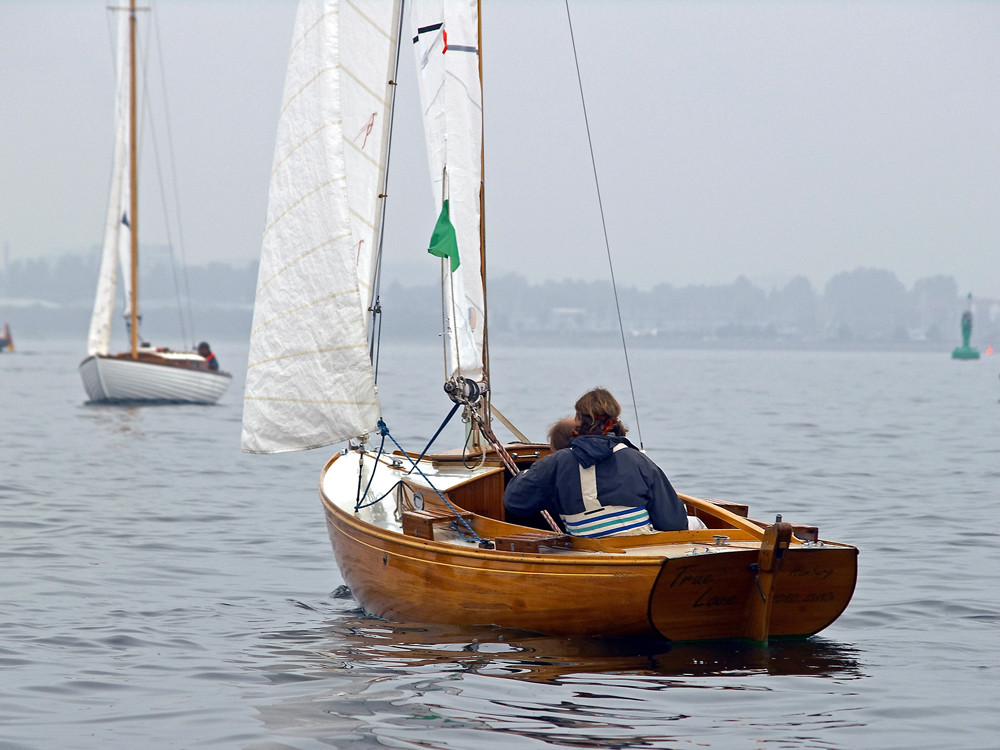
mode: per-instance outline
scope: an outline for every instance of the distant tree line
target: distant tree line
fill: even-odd
[[[783,287],[765,291],[742,276],[730,284],[679,287],[664,283],[645,291],[630,287],[618,289],[623,328],[629,337],[649,341],[709,344],[720,339],[771,344],[882,345],[960,343],[960,316],[969,303],[951,276],[936,276],[920,280],[908,291],[892,271],[860,268],[833,276],[820,294],[805,277],[796,277]],[[549,281],[532,284],[520,275],[510,275],[491,281],[488,288],[490,336],[583,340],[620,335],[614,292],[609,282]],[[435,290],[393,284],[384,292],[382,305],[388,330],[411,335],[427,327],[441,326],[438,306],[427,307],[427,299],[437,299]],[[973,343],[1000,342],[1000,301],[976,299]]]
[[[217,300],[228,304],[239,303],[252,305],[257,275],[257,262],[253,261],[241,266],[219,263],[189,266],[183,274],[160,247],[150,260],[144,257],[140,265],[140,285],[143,299],[156,303],[175,300],[178,289],[183,293],[188,285],[191,297],[202,300]],[[99,250],[95,249],[91,254],[66,254],[57,258],[10,259],[7,268],[0,272],[0,296],[5,298],[28,299],[66,303],[79,303],[92,304],[99,271]]]
[[[153,247],[140,264],[140,297],[143,316],[142,333],[147,338],[167,337],[171,345],[191,344],[180,339],[183,332],[190,338],[244,338],[248,336],[257,276],[257,261],[238,266],[222,263],[188,266],[185,272],[171,259],[165,249]],[[84,338],[88,330],[99,270],[99,248],[87,254],[68,254],[55,258],[10,259],[0,273],[0,317],[10,321],[14,335],[23,340],[28,337],[62,338]]]
[[[628,337],[641,342],[708,345],[718,341],[779,345],[802,343],[839,346],[956,345],[960,342],[960,316],[970,303],[951,276],[940,275],[919,280],[908,290],[890,270],[860,268],[834,275],[820,292],[804,277],[796,277],[782,287],[766,291],[742,277],[727,285],[677,286],[662,283],[646,291],[629,286],[618,290],[622,322]],[[587,342],[620,336],[615,296],[610,283],[563,280],[532,283],[518,274],[491,279],[488,289],[490,335],[496,339]],[[140,287],[144,313],[144,333],[150,336],[175,335],[178,329],[177,301],[190,306],[197,330],[188,335],[239,338],[248,337],[257,277],[257,261],[237,266],[220,263],[190,266],[183,275],[164,252],[141,265]],[[68,254],[55,259],[11,259],[0,274],[0,312],[22,336],[85,336],[98,274],[98,251],[86,255]],[[383,337],[428,336],[441,328],[438,289],[398,282],[382,283]],[[976,298],[972,345],[1000,344],[1000,301]]]

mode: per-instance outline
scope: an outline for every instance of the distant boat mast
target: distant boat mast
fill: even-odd
[[[136,11],[135,0],[129,0],[129,36],[130,94],[129,116],[130,178],[130,233],[131,283],[130,338],[132,359],[137,359],[138,351],[138,312],[137,308],[138,276],[138,215],[137,208],[138,200],[137,181],[136,124],[137,120],[136,111]]]

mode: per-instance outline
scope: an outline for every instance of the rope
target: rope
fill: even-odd
[[[177,264],[173,256],[174,247],[167,205],[167,195],[163,180],[163,172],[160,166],[159,150],[154,127],[150,130],[154,145],[154,151],[166,232],[180,323],[182,339],[186,342],[191,340],[192,348],[195,346],[193,312],[187,268],[176,167],[168,99],[166,95],[166,79],[163,58],[163,50],[158,23],[150,23],[155,35],[161,86],[164,92],[163,103],[163,111],[171,185],[173,189],[173,202],[176,212],[176,225],[180,258],[180,281],[178,277]],[[148,102],[148,78],[144,78],[144,88]],[[183,294],[180,288],[183,280]],[[149,116],[152,123],[152,112]]]
[[[375,505],[390,495],[402,482],[398,481],[381,496],[366,504],[361,504],[361,500],[367,496],[374,478],[374,470],[364,491],[360,491],[362,475],[359,468],[358,491],[356,498],[355,511]],[[459,403],[455,405],[416,460],[418,462],[422,459],[433,443],[458,409]],[[385,438],[388,434],[387,430],[382,433],[382,438],[378,452],[375,458],[376,466],[378,461],[384,453]],[[363,465],[363,457],[361,460]]]
[[[429,441],[417,459],[417,461],[421,460],[442,431],[457,411],[461,404],[455,403],[447,416],[438,429]]]
[[[585,99],[583,86],[569,5],[569,0],[565,0],[566,11],[573,51],[589,147],[606,249],[624,354],[625,362],[636,422],[636,428],[641,450],[643,445],[636,401],[629,359],[612,259],[608,234],[591,134]]]
[[[479,422],[470,417],[463,448],[463,466],[470,471],[481,467],[485,465],[486,457],[486,451],[479,442],[476,430]],[[479,455],[478,459],[470,463],[468,457],[472,454],[470,449],[479,448]]]
[[[413,467],[427,483],[428,485],[439,497],[465,527],[474,540],[478,543],[482,543],[483,541],[445,496],[445,495],[438,490],[417,464],[388,431],[388,429],[383,420],[380,419],[377,424],[383,437],[389,437],[399,450],[411,463]]]

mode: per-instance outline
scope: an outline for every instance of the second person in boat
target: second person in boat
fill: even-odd
[[[553,452],[567,447],[576,433],[577,429],[577,424],[575,418],[571,417],[567,417],[558,421],[551,426],[548,433],[550,447]]]
[[[688,529],[688,520],[685,508],[663,471],[625,437],[626,429],[619,419],[621,407],[612,394],[604,388],[595,388],[583,395],[576,403],[576,431],[566,450],[558,450],[537,462],[528,470],[514,476],[506,488],[504,499],[505,508],[514,515],[525,516],[545,510],[559,515],[570,534],[589,537],[641,534]]]

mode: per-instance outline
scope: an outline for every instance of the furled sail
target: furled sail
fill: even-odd
[[[278,452],[319,447],[366,434],[376,428],[379,406],[368,348],[366,322],[384,179],[399,12],[399,2],[358,3],[304,0],[299,5],[287,71],[271,179],[249,353],[243,420],[242,449],[251,452]]]
[[[122,264],[126,311],[131,307],[130,247],[131,218],[128,214],[130,202],[129,150],[130,146],[129,127],[130,81],[129,34],[129,13],[116,8],[118,19],[117,39],[118,47],[116,60],[117,78],[115,113],[115,139],[112,174],[99,278],[88,338],[88,354],[108,354],[116,293],[118,265]]]
[[[410,10],[428,156],[435,201],[439,212],[446,199],[458,247],[459,265],[453,272],[450,265],[444,264],[445,311],[451,329],[447,330],[449,366],[452,373],[477,380],[483,378],[484,286],[482,271],[480,225],[481,221],[480,199],[482,180],[482,94],[479,70],[478,8],[476,0],[415,0]]]

